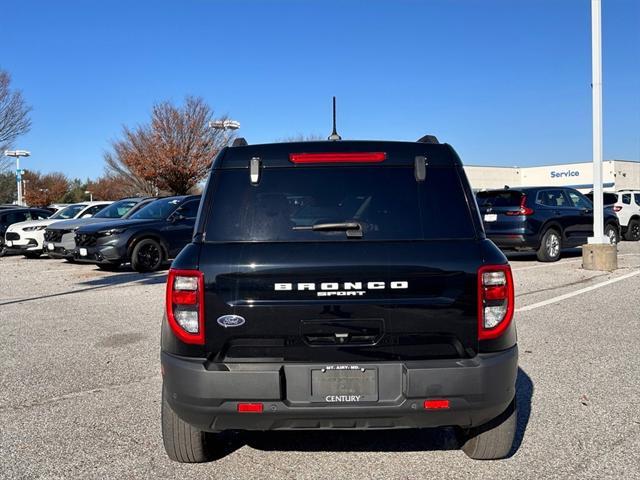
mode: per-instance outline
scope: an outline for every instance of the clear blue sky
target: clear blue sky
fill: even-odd
[[[270,1],[214,0],[146,1],[22,0],[3,3],[0,67],[9,71],[33,108],[33,130],[15,144],[34,153],[24,166],[47,171],[59,170],[73,177],[99,176],[103,169],[102,155],[124,125],[135,125],[146,120],[153,102],[167,99],[179,101],[188,93],[204,97],[218,114],[226,114],[242,123],[241,134],[254,144],[297,134],[330,134],[330,95],[338,96],[339,130],[344,138],[414,140],[429,132],[454,145],[467,164],[526,165],[591,160],[591,113],[590,0]],[[636,0],[603,0],[605,158],[640,159],[640,2]]]

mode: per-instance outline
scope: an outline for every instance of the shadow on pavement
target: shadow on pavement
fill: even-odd
[[[528,251],[524,252],[504,251],[503,253],[506,255],[509,261],[531,261],[541,263],[538,260],[535,252],[530,252]],[[569,249],[564,249],[561,251],[561,255],[560,259],[567,259],[580,257],[582,256],[582,252],[581,248],[573,248]]]
[[[461,447],[454,427],[445,428],[355,431],[316,431],[226,432],[216,439],[218,445],[216,460],[223,457],[246,445],[259,450],[272,451],[345,452],[411,452],[449,450],[455,450]],[[516,382],[516,391],[518,410],[516,435],[508,457],[513,456],[521,446],[531,414],[531,403],[534,389],[532,379],[519,367]]]

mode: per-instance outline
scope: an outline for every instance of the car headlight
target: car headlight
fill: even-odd
[[[126,230],[123,228],[116,228],[112,229],[104,230],[96,232],[98,233],[96,234],[101,237],[108,236],[117,235],[122,233]]]
[[[32,231],[43,230],[47,228],[47,226],[45,225],[39,225],[41,226],[36,226],[26,227],[22,230],[26,231]]]

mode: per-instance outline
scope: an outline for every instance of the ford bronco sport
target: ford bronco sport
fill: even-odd
[[[421,142],[339,141],[247,145],[224,148],[214,161],[202,199],[192,240],[176,258],[168,275],[165,318],[162,329],[162,427],[165,449],[170,458],[181,462],[201,462],[215,457],[218,433],[229,430],[380,429],[453,426],[459,432],[463,451],[476,459],[496,459],[509,455],[516,429],[515,387],[517,371],[517,353],[512,272],[504,255],[485,235],[476,202],[455,149],[430,137]]]

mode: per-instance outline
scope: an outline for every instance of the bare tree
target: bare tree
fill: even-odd
[[[281,138],[276,140],[276,142],[281,143],[297,142],[318,141],[326,140],[326,137],[322,137],[321,135],[313,134],[306,135],[302,134],[297,134],[297,135]]]
[[[6,71],[0,70],[0,156],[0,171],[4,170],[10,163],[3,154],[5,149],[10,148],[17,137],[26,133],[31,129],[31,122],[29,116],[31,109],[23,99],[22,94],[19,90],[11,90],[10,86],[11,80],[10,76]]]
[[[176,106],[170,102],[162,102],[154,105],[150,124],[138,126],[134,129],[123,127],[123,138],[112,143],[114,153],[106,153],[105,158],[108,172],[120,175],[133,185],[172,194],[187,194],[206,176],[215,155],[225,145],[226,139],[224,133],[210,128],[209,123],[213,117],[213,111],[200,97],[187,97],[183,106]]]

